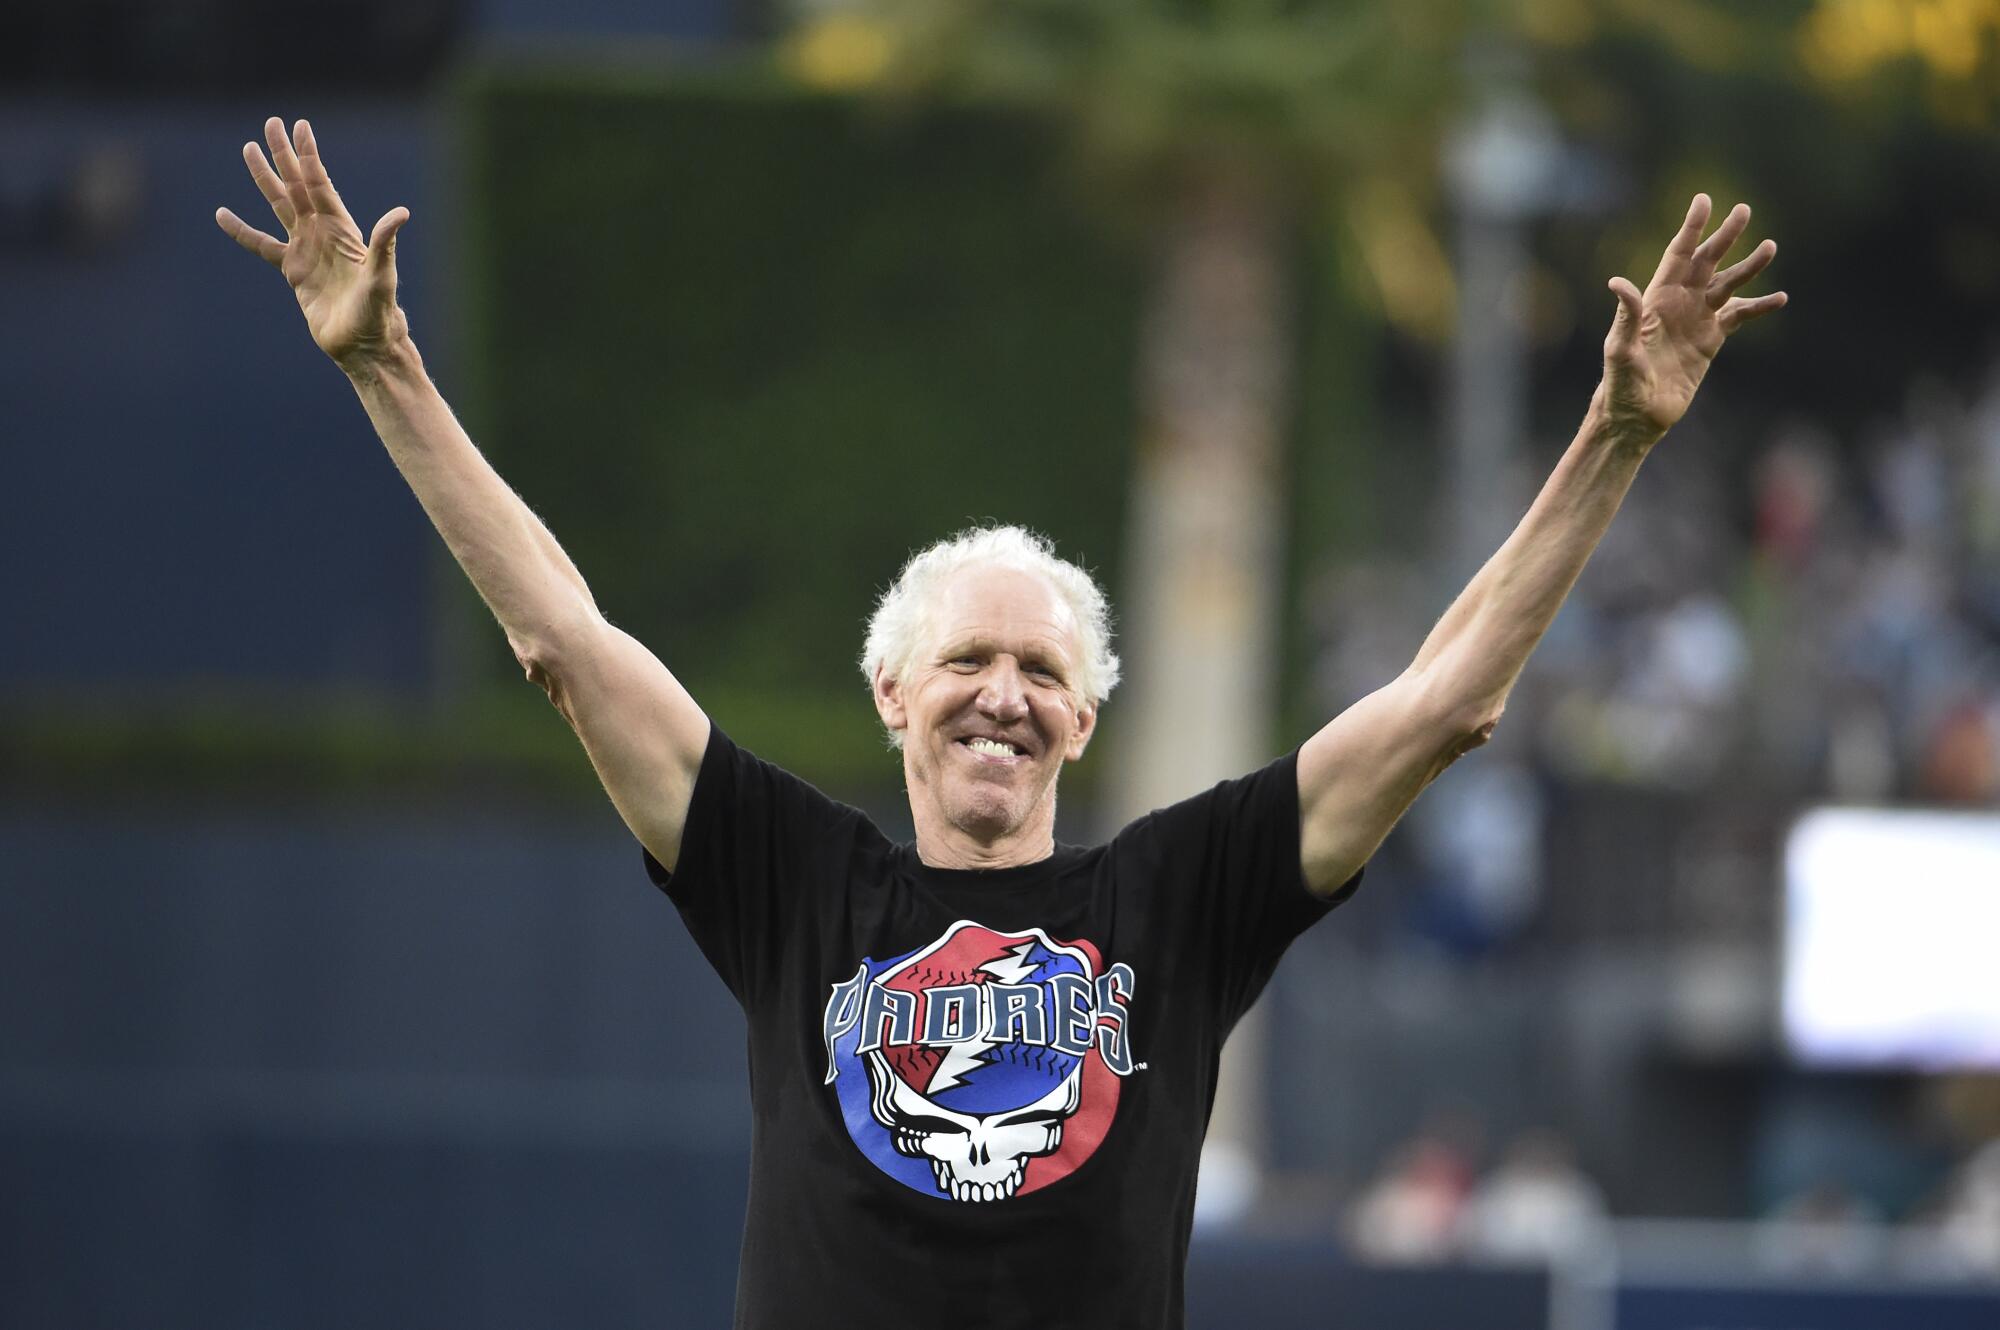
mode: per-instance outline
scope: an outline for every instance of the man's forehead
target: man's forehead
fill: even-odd
[[[1076,615],[1044,575],[1028,570],[996,566],[977,566],[957,572],[939,590],[937,629],[945,638],[959,638],[992,635],[1025,635],[1050,640],[1074,657],[1078,652]]]

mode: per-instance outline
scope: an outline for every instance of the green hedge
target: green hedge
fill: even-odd
[[[962,114],[890,122],[852,103],[786,91],[759,80],[624,79],[490,68],[466,85],[462,106],[469,349],[478,377],[463,405],[484,450],[565,543],[607,614],[654,648],[726,729],[775,758],[837,786],[894,782],[855,661],[872,598],[911,550],[972,522],[998,518],[1040,528],[1118,587],[1140,274],[1138,260],[1060,201],[1049,142],[1023,124]],[[496,649],[494,676],[519,677]]]

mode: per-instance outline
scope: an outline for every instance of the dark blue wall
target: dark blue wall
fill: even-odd
[[[396,203],[413,209],[401,260],[405,301],[424,344],[447,350],[443,279],[453,243],[429,118],[412,110],[300,101],[285,107],[0,107],[0,181],[11,221],[0,241],[0,399],[7,403],[6,483],[0,485],[0,692],[51,687],[128,695],[277,683],[419,691],[431,675],[432,535],[382,451],[342,374],[314,347],[282,276],[228,241],[212,220],[218,205],[277,231],[239,158],[268,113],[312,115],[337,184],[364,229]],[[96,233],[73,217],[92,178],[107,196]]]
[[[14,1327],[470,1324],[493,1326],[724,1324],[731,1301],[748,1163],[741,1017],[639,865],[638,850],[613,820],[564,824],[522,813],[95,813],[17,807],[0,827],[0,1325]]]

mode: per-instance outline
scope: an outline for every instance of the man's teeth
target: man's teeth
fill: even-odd
[[[995,756],[1018,756],[1018,750],[1010,744],[984,738],[976,737],[966,740],[966,746],[979,753]]]

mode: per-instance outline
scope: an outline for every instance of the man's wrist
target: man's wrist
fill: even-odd
[[[1601,380],[1591,399],[1584,424],[1584,432],[1588,437],[1605,445],[1623,450],[1632,450],[1644,456],[1666,434],[1666,429],[1646,418],[1614,409],[1606,385]]]
[[[422,373],[422,360],[408,332],[407,324],[399,320],[399,327],[381,342],[339,358],[335,361],[358,389],[390,378]]]

